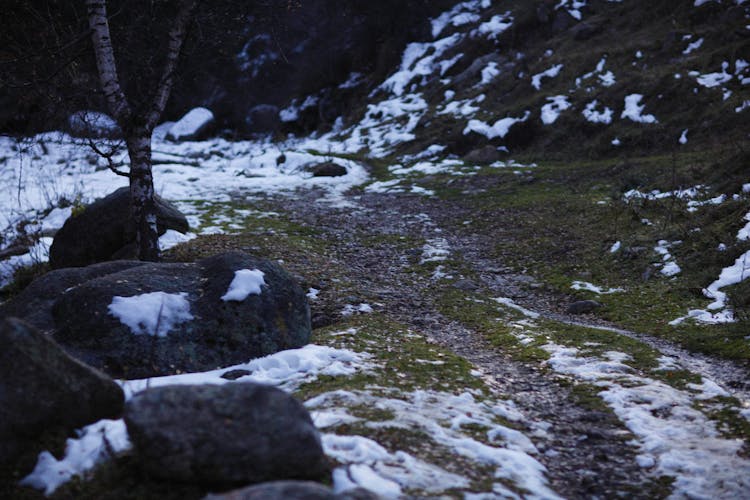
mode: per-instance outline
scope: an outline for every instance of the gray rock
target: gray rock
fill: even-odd
[[[57,429],[66,432],[104,418],[117,418],[122,413],[124,398],[121,388],[110,378],[70,357],[54,342],[31,326],[16,318],[7,318],[0,323],[0,464],[9,464],[22,452],[34,446],[42,433]]]
[[[50,251],[50,266],[54,269],[69,267],[80,267],[109,260],[123,248],[135,241],[135,226],[130,217],[130,199],[129,188],[123,187],[87,206],[81,213],[69,218],[55,236]],[[158,234],[163,234],[169,228],[185,233],[189,228],[187,220],[174,205],[156,196]]]
[[[126,405],[125,422],[139,462],[147,472],[163,479],[217,486],[233,486],[282,479],[319,479],[329,472],[327,460],[323,452],[319,434],[304,406],[280,389],[260,384],[235,382],[224,385],[170,386],[147,390],[134,396]]]
[[[469,279],[458,279],[453,285],[453,287],[463,291],[472,291],[478,289],[478,285],[473,281]]]
[[[72,136],[91,138],[118,138],[122,137],[122,131],[116,121],[107,114],[91,110],[81,110],[73,113],[68,117],[67,126],[67,130]]]
[[[304,292],[288,273],[275,262],[256,258],[242,253],[227,253],[201,260],[195,263],[147,263],[84,282],[62,294],[52,306],[56,340],[78,358],[114,376],[128,378],[135,378],[189,371],[202,371],[244,362],[286,349],[300,347],[308,343],[311,333],[309,306]],[[193,319],[174,325],[160,337],[144,334],[135,335],[130,328],[110,313],[109,307],[114,296],[129,297],[152,292],[185,293]],[[220,298],[227,292],[236,270],[257,268],[263,272],[265,284],[260,294],[250,295],[243,301],[225,301]]]
[[[581,301],[577,301],[573,303],[568,306],[567,311],[570,314],[585,314],[590,313],[603,306],[602,304],[596,301],[592,300],[583,300]]]
[[[281,120],[279,116],[280,109],[276,106],[268,104],[261,104],[253,107],[249,110],[246,120],[247,128],[249,132],[264,134],[277,132],[281,125]]]
[[[275,481],[254,485],[224,493],[207,495],[203,500],[376,500],[380,497],[365,489],[359,488],[336,494],[329,487],[310,481]]]
[[[468,163],[485,164],[489,164],[501,160],[502,156],[495,146],[487,145],[480,148],[473,150],[464,156],[463,160]]]
[[[80,284],[105,275],[111,274],[145,264],[141,261],[109,261],[85,267],[60,269],[51,271],[36,279],[17,296],[9,301],[0,305],[0,318],[12,316],[21,318],[29,324],[45,333],[53,333],[55,329],[55,323],[52,313],[52,306],[62,294]]]
[[[337,177],[346,175],[348,172],[345,167],[332,162],[326,162],[309,165],[305,168],[312,173],[314,177]]]

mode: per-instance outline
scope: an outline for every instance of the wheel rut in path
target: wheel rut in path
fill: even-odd
[[[551,486],[560,494],[567,497],[615,496],[650,497],[649,479],[635,460],[636,450],[629,442],[633,437],[612,413],[585,407],[575,403],[569,385],[537,364],[519,362],[491,345],[477,332],[445,317],[440,313],[429,292],[435,281],[409,271],[410,262],[421,249],[404,249],[385,240],[378,244],[360,243],[361,235],[400,235],[428,240],[441,238],[453,240],[432,219],[431,211],[421,200],[410,197],[379,196],[359,198],[360,208],[349,210],[333,209],[310,199],[284,200],[284,211],[295,221],[313,227],[324,234],[332,250],[331,258],[340,262],[347,273],[346,279],[357,284],[358,292],[365,296],[375,297],[389,316],[425,334],[428,338],[471,362],[480,371],[490,387],[498,394],[510,397],[528,418],[526,432],[541,452],[539,459],[547,468]]]

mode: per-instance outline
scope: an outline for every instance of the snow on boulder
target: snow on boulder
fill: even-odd
[[[289,274],[275,262],[236,252],[217,255],[191,263],[146,263],[84,281],[58,295],[51,306],[54,323],[52,331],[55,340],[89,364],[119,378],[136,378],[206,370],[242,363],[286,349],[301,347],[309,342],[311,330],[309,305],[305,293]],[[222,300],[228,295],[235,300]]]
[[[264,273],[257,269],[243,269],[235,271],[235,275],[227,291],[221,298],[224,301],[235,301],[242,302],[251,294],[257,295],[261,294],[261,287],[266,284],[264,280]]]
[[[121,323],[128,326],[135,335],[144,334],[159,337],[165,337],[173,327],[181,323],[195,319],[190,312],[190,305],[187,299],[187,293],[183,292],[172,294],[161,292],[152,292],[128,297],[115,296],[108,308],[111,315],[119,319]]]
[[[83,110],[75,112],[68,117],[68,131],[71,135],[79,137],[100,138],[114,138],[121,137],[122,132],[115,120],[106,114],[91,110]]]
[[[213,125],[215,121],[213,113],[209,110],[203,107],[199,107],[191,110],[175,123],[171,127],[166,135],[166,139],[177,142],[197,140],[204,138],[207,133]]]

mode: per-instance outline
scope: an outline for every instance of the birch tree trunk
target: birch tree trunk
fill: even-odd
[[[156,208],[152,169],[151,148],[151,133],[161,117],[171,92],[179,56],[197,0],[181,0],[179,10],[169,33],[169,40],[166,50],[164,67],[160,78],[149,101],[138,107],[140,114],[135,114],[120,85],[107,15],[106,0],[86,0],[89,23],[100,82],[109,110],[123,131],[130,161],[129,177],[131,201],[131,216],[136,228],[136,244],[139,260],[154,261],[159,260],[158,234]]]

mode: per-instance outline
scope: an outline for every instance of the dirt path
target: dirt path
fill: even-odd
[[[635,461],[636,449],[628,442],[632,436],[614,414],[576,404],[569,385],[561,382],[560,378],[533,362],[519,362],[492,345],[477,332],[442,315],[431,292],[436,284],[434,278],[414,273],[411,267],[425,250],[395,244],[388,238],[381,238],[374,245],[372,236],[399,236],[430,241],[443,240],[447,242],[452,261],[458,259],[465,265],[487,270],[487,261],[470,261],[473,252],[466,251],[475,242],[463,242],[459,236],[446,232],[437,221],[446,212],[445,207],[420,197],[385,195],[362,196],[354,209],[332,209],[314,202],[314,193],[308,197],[284,202],[284,210],[292,219],[320,230],[334,250],[330,257],[340,262],[349,273],[345,278],[356,283],[360,296],[374,298],[386,314],[421,331],[431,339],[473,363],[496,392],[511,397],[528,418],[528,432],[543,455],[540,459],[548,469],[553,489],[567,497],[616,496],[653,497],[655,486]],[[493,263],[492,281],[504,284],[493,288],[492,293],[518,294],[528,278],[514,274],[499,263]],[[483,278],[482,283],[465,282],[464,287],[488,287]],[[540,296],[540,302],[550,303],[552,299]],[[456,272],[446,266],[445,273]]]

